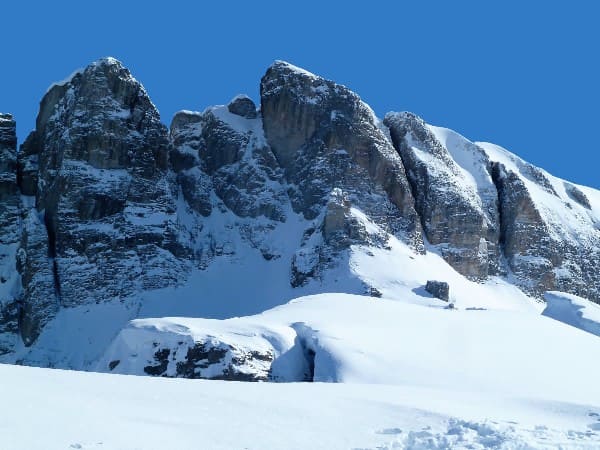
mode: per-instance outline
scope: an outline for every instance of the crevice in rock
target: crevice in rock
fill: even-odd
[[[50,213],[46,210],[44,214],[44,224],[46,228],[48,239],[48,257],[52,266],[54,290],[56,301],[59,305],[61,302],[61,292],[60,279],[58,269],[58,264],[56,258],[57,254],[56,245],[56,227],[54,215]]]
[[[387,128],[388,132],[387,134],[391,140],[392,145],[401,160],[412,196],[414,200],[414,208],[421,224],[421,227],[426,238],[429,239],[427,225],[423,215],[423,206],[420,199],[418,182],[411,167],[410,161],[407,161],[405,153],[403,149],[404,141],[404,136],[400,136],[391,128],[384,123],[383,125]],[[426,179],[426,174],[425,172],[424,179]]]
[[[494,185],[496,189],[497,199],[497,207],[499,228],[498,233],[498,243],[500,254],[505,257],[506,255],[505,249],[506,233],[505,214],[502,199],[504,195],[504,185],[502,182],[502,172],[505,170],[501,163],[495,162],[491,162],[491,167],[490,174]]]

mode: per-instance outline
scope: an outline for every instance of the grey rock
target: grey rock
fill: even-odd
[[[27,213],[28,221],[23,238],[26,261],[23,280],[23,339],[28,344],[35,340],[44,322],[50,320],[59,306],[65,307],[125,298],[141,290],[158,288],[179,283],[186,272],[186,265],[177,257],[187,252],[178,240],[176,211],[172,184],[168,172],[168,133],[142,85],[115,59],[105,58],[92,64],[63,84],[52,87],[42,100],[35,129],[22,146],[19,165],[21,189],[24,194],[35,194],[35,208]],[[52,266],[51,271],[33,269],[48,266],[48,258]],[[42,307],[40,301],[50,303]]]
[[[0,356],[12,353],[20,339],[29,347],[62,308],[85,306],[116,299],[134,310],[145,291],[184,283],[193,265],[205,270],[216,257],[236,261],[238,246],[248,244],[267,260],[288,263],[291,286],[317,292],[330,281],[328,270],[347,263],[353,244],[388,249],[391,234],[418,251],[433,250],[469,279],[480,281],[491,275],[507,275],[523,290],[538,297],[548,289],[567,291],[600,302],[600,228],[585,189],[565,182],[564,190],[544,171],[511,156],[510,167],[491,162],[484,149],[453,133],[448,139],[412,113],[391,113],[382,124],[364,102],[349,89],[280,61],[272,65],[261,80],[261,110],[246,96],[237,96],[226,106],[208,108],[202,113],[183,111],[175,115],[168,133],[144,89],[117,60],[105,57],[74,75],[71,79],[51,87],[42,100],[35,129],[16,153],[15,123],[10,116],[0,113]],[[151,357],[140,369],[151,375],[255,381],[270,379],[273,352],[233,346],[223,340],[208,339],[174,346],[159,342],[148,350]],[[575,232],[539,207],[540,195],[574,216]],[[425,288],[437,297],[449,301],[448,283],[430,280]],[[117,353],[103,363],[111,371],[125,370]],[[382,296],[377,287],[358,283],[351,288],[373,296]],[[282,240],[282,230],[300,245],[294,248]]]
[[[228,105],[228,110],[233,114],[249,119],[254,119],[258,117],[256,106],[250,98],[245,95],[237,95]]]
[[[171,126],[171,135],[174,145],[172,160],[184,198],[193,210],[205,216],[209,216],[213,208],[210,197],[211,191],[223,202],[226,207],[239,217],[257,217],[262,216],[275,221],[285,220],[282,204],[287,201],[287,195],[281,183],[283,174],[262,135],[262,126],[259,119],[241,119],[222,107],[214,107],[202,113],[179,112],[175,117]]]
[[[428,280],[425,287],[426,291],[436,298],[445,301],[449,301],[449,284],[446,282],[432,280]]]
[[[591,205],[588,198],[583,192],[574,185],[570,183],[564,182],[564,186],[567,193],[573,200],[584,207],[589,210],[591,209]]]
[[[20,310],[18,300],[14,295],[19,289],[19,278],[16,268],[16,255],[20,240],[21,226],[21,213],[20,194],[17,183],[16,125],[11,115],[0,113],[0,355],[10,352],[18,342],[18,321]]]
[[[481,149],[466,140],[454,143],[461,146],[461,151],[469,153],[474,161],[478,162],[483,179],[488,179],[487,183],[475,190],[470,190],[462,171],[447,149],[436,137],[421,118],[411,113],[391,113],[386,116],[384,123],[389,127],[392,140],[406,168],[423,228],[428,240],[457,271],[471,279],[478,280],[486,279],[488,275],[498,273],[500,253],[498,245],[499,233],[499,218],[497,204],[497,195],[490,176],[486,171],[491,166],[487,156]],[[421,151],[429,157],[422,158]]]
[[[160,344],[156,343],[158,348],[154,354],[154,362],[144,367],[144,371],[147,375],[182,378],[239,381],[269,381],[270,369],[274,359],[272,351],[258,351],[253,349],[237,347],[224,342],[213,340],[195,342],[192,346],[182,343],[176,348],[160,348]],[[171,361],[175,367],[174,372],[170,372],[166,369]],[[113,370],[115,366],[108,369]],[[250,371],[247,366],[251,366]]]
[[[578,231],[577,237],[570,235],[568,230],[557,228],[561,226],[546,220],[540,213],[533,197],[521,178],[502,164],[496,162],[493,166],[493,178],[498,190],[501,224],[500,242],[509,266],[521,288],[531,294],[541,297],[545,291],[556,290],[571,293],[600,302],[600,280],[597,275],[600,264],[600,233],[592,228]],[[556,195],[554,189],[545,189],[543,182],[541,186],[551,195]],[[576,190],[566,191],[570,197],[577,196]],[[579,204],[585,203],[584,197],[579,197]]]
[[[320,215],[334,189],[341,189],[348,197],[351,203],[377,222],[382,228],[396,235],[418,250],[422,250],[421,228],[414,206],[414,201],[402,162],[378,122],[371,109],[355,94],[345,87],[308,73],[280,60],[270,67],[261,81],[261,110],[266,137],[291,186],[289,192],[294,209],[310,221]]]

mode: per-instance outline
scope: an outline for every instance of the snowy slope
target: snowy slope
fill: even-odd
[[[162,450],[166,448],[219,450],[240,449],[258,450],[293,449],[457,449],[594,449],[600,446],[600,404],[597,397],[579,404],[478,393],[458,389],[444,390],[410,386],[302,383],[291,384],[247,383],[120,376],[0,365],[0,394],[3,406],[0,410],[0,448],[11,450],[106,450],[127,449]]]
[[[272,378],[277,381],[303,381],[306,372],[305,359],[310,350],[314,355],[314,381],[415,385],[451,389],[459,387],[485,391],[577,402],[600,401],[600,394],[593,394],[600,374],[600,367],[595,359],[580,356],[600,353],[600,341],[597,337],[534,313],[472,309],[454,310],[344,294],[323,294],[301,298],[256,316],[229,319],[224,321],[183,318],[148,319],[134,321],[120,334],[98,366],[98,370],[109,371],[110,361],[119,361],[113,372],[144,375],[144,367],[152,364],[154,354],[164,348],[171,349],[166,375],[175,376],[175,364],[182,361],[190,341],[197,342],[215,341],[230,349],[251,349],[273,353]],[[208,358],[198,363],[199,370],[220,370],[221,366]],[[270,365],[266,363],[260,370],[268,370]]]
[[[588,239],[600,233],[598,226],[600,219],[600,204],[598,204],[598,191],[590,188],[580,187],[552,175],[542,169],[533,166],[507,150],[497,145],[478,141],[477,145],[484,149],[491,161],[502,163],[509,170],[517,174],[526,186],[544,220],[556,238],[561,240],[582,239]],[[585,193],[585,200],[578,199],[573,193],[573,188]],[[588,209],[586,203],[590,203],[590,197],[594,199],[594,207]]]

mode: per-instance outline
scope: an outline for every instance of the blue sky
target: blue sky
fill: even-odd
[[[283,59],[353,88],[381,117],[389,110],[411,110],[430,123],[452,128],[471,139],[495,142],[563,178],[599,188],[600,145],[596,136],[600,113],[599,5],[591,1],[552,2],[430,1],[348,2],[214,1],[129,2],[108,0],[100,2],[7,2],[1,6],[2,66],[0,73],[0,111],[15,114],[21,141],[33,127],[39,102],[49,84],[100,57],[111,55],[121,60],[145,86],[167,124],[178,109],[202,110],[208,105],[225,103],[237,93],[246,93],[258,101],[259,79],[274,59]]]

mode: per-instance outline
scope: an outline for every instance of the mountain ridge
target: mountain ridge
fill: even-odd
[[[554,177],[498,147],[471,142],[454,131],[431,126],[412,113],[390,113],[381,121],[357,93],[283,61],[276,61],[262,78],[260,109],[247,96],[237,96],[227,105],[207,108],[202,112],[179,111],[167,129],[142,85],[115,58],[103,58],[50,88],[41,102],[36,128],[17,153],[13,118],[0,115],[0,144],[6,159],[6,188],[1,192],[11,209],[0,213],[7,249],[2,268],[9,276],[0,311],[0,352],[4,361],[89,369],[130,319],[183,310],[197,316],[213,311],[220,318],[256,313],[301,295],[328,292],[406,297],[421,292],[425,279],[403,277],[401,272],[428,254],[440,255],[434,264],[440,272],[423,272],[449,283],[452,302],[466,305],[466,286],[506,283],[520,288],[519,301],[533,302],[547,291],[563,291],[600,302],[600,282],[595,272],[600,265],[600,193]],[[97,345],[74,350],[61,343],[58,320],[82,320],[74,311],[113,311],[118,317]],[[370,270],[368,259],[397,261],[397,282],[413,290],[395,290],[393,276],[378,263]],[[221,286],[231,280],[246,283],[248,300],[241,300],[243,289]],[[69,332],[76,339],[93,334],[75,328]],[[172,299],[160,299],[160,295],[185,298],[183,307]],[[260,280],[270,271],[272,290]]]

